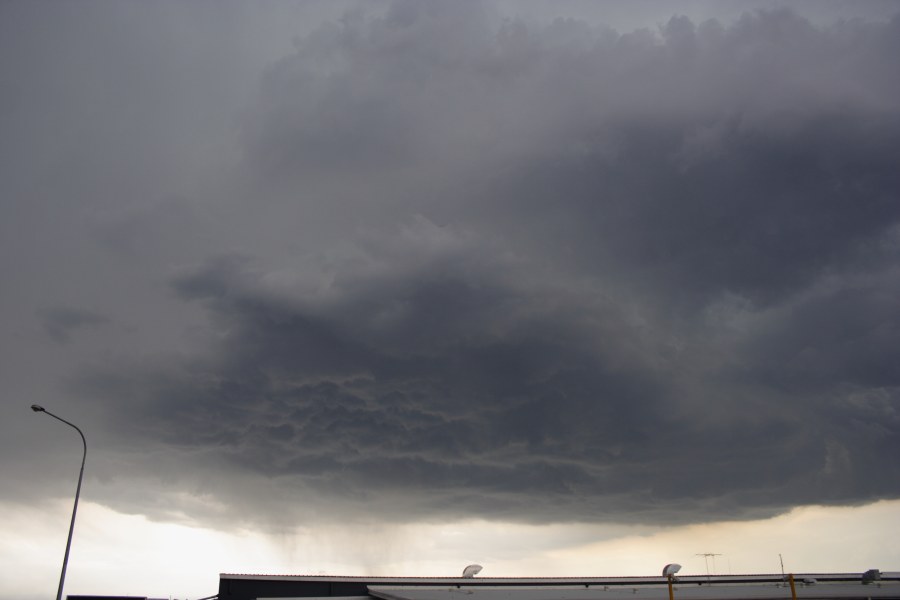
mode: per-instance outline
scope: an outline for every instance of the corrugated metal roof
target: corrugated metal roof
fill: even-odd
[[[533,586],[545,584],[554,585],[625,585],[634,584],[641,585],[666,584],[666,579],[660,576],[540,577],[486,577],[462,578],[457,576],[445,577],[409,577],[275,574],[252,574],[220,573],[220,579],[247,580],[273,580],[307,582],[367,582],[387,585],[408,583],[413,584],[488,586],[492,584]],[[724,584],[733,583],[743,583],[784,582],[783,574],[738,574],[736,575],[687,575],[678,577],[678,582],[699,584],[712,583]],[[861,580],[863,573],[794,573],[795,580],[799,582],[806,578],[816,579],[821,582],[856,582]],[[900,580],[900,573],[882,572],[882,580]]]
[[[382,600],[668,600],[668,589],[666,585],[589,587],[585,588],[550,586],[505,587],[463,586],[450,587],[384,586],[369,586],[370,594]],[[675,600],[790,600],[792,596],[790,587],[785,584],[770,584],[676,584],[674,592]],[[818,583],[814,585],[804,585],[798,582],[795,587],[798,600],[815,600],[873,598],[900,598],[900,584],[864,585],[860,583]]]

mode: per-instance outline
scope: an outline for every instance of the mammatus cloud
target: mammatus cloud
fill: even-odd
[[[202,467],[216,469],[225,513],[265,505],[272,520],[302,519],[311,504],[327,519],[365,513],[385,518],[482,516],[535,522],[605,520],[657,523],[771,515],[799,504],[861,502],[900,495],[895,457],[900,447],[900,383],[890,360],[900,348],[897,259],[900,116],[897,111],[900,19],[878,25],[846,21],[823,29],[788,11],[750,13],[731,25],[675,17],[659,30],[621,33],[571,20],[540,26],[513,20],[496,25],[482,4],[399,2],[381,16],[354,12],[298,41],[296,51],[270,67],[243,124],[248,224],[276,216],[280,229],[320,247],[289,256],[203,259],[171,280],[174,294],[208,314],[206,354],[141,368],[93,369],[77,381],[127,443],[178,458],[172,478]]]

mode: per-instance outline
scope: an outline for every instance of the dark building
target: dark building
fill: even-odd
[[[220,574],[218,600],[317,599],[336,598],[359,600],[669,600],[667,579],[661,577],[531,578],[410,578]],[[782,575],[686,576],[677,578],[674,588],[674,600],[791,600],[795,597],[800,600],[900,600],[900,574],[886,574],[876,582],[860,573],[842,574],[796,574],[793,591]]]
[[[167,599],[157,599],[141,596],[109,596],[87,595],[66,595],[67,600],[169,600]]]

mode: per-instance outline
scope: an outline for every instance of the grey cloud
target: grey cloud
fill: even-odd
[[[362,8],[297,39],[295,50],[271,65],[241,120],[241,161],[208,186],[210,213],[178,200],[100,212],[103,246],[158,261],[148,279],[175,272],[164,301],[189,315],[193,343],[153,354],[127,351],[64,380],[109,454],[96,468],[111,504],[161,516],[174,512],[161,501],[142,500],[122,482],[166,481],[168,487],[214,493],[223,505],[211,513],[188,506],[201,520],[255,519],[275,527],[308,519],[498,517],[523,521],[683,522],[771,515],[805,503],[853,503],[897,496],[898,413],[896,275],[900,146],[897,61],[900,20],[817,25],[789,11],[762,11],[728,23],[673,17],[656,30],[619,31],[569,18],[542,25],[493,13],[491,4],[397,2],[385,10]]]
[[[881,279],[876,282],[861,282],[834,290],[826,290],[775,312],[770,318],[761,320],[760,328],[746,340],[741,351],[754,370],[743,376],[760,381],[768,381],[784,389],[827,391],[838,385],[849,385],[871,390],[893,389],[900,385],[900,375],[895,367],[893,358],[898,351],[897,325],[900,320],[900,308],[897,303],[898,280],[894,277]]]
[[[164,380],[96,375],[80,385],[92,395],[128,400],[128,414],[109,413],[122,420],[110,424],[128,438],[164,441],[192,451],[214,448],[236,467],[274,477],[301,477],[361,494],[394,499],[411,491],[432,499],[410,507],[426,513],[434,511],[443,493],[464,494],[470,499],[455,510],[475,510],[479,496],[489,505],[508,495],[543,493],[580,505],[574,490],[593,487],[594,461],[607,462],[613,445],[630,444],[625,436],[645,436],[663,392],[650,369],[624,364],[611,347],[592,348],[593,320],[611,319],[612,312],[545,309],[539,293],[504,289],[494,283],[492,269],[470,266],[464,272],[415,273],[404,279],[375,280],[322,306],[305,306],[301,299],[289,302],[252,285],[253,277],[218,263],[177,281],[180,292],[205,302],[224,331],[214,360],[175,371]]]
[[[76,331],[95,329],[110,322],[108,318],[89,310],[70,307],[56,307],[38,310],[37,314],[41,321],[43,328],[52,339],[61,343],[67,343]]]
[[[525,196],[544,214],[559,209],[559,203],[545,201],[553,191],[567,198],[563,228],[576,231],[594,261],[621,276],[684,292],[689,303],[700,306],[712,295],[735,293],[764,304],[794,293],[828,273],[885,258],[884,248],[871,242],[890,234],[899,217],[896,196],[900,183],[891,164],[897,159],[896,117],[868,119],[846,113],[794,126],[796,131],[743,132],[735,129],[722,137],[717,155],[681,171],[670,158],[679,151],[681,132],[664,126],[635,125],[618,133],[618,157],[613,165],[591,163],[527,175],[518,202]],[[680,300],[677,291],[666,300]]]
[[[647,30],[622,35],[569,20],[540,28],[513,20],[491,30],[471,7],[446,9],[404,4],[384,17],[351,19],[309,37],[268,73],[258,110],[247,126],[250,154],[265,175],[300,190],[351,167],[361,189],[330,196],[331,211],[368,211],[370,206],[412,207],[437,222],[482,223],[486,234],[516,236],[517,247],[550,254],[586,269],[595,264],[601,278],[613,275],[689,291],[688,304],[727,291],[764,303],[797,291],[898,222],[898,113],[893,109],[900,79],[892,60],[900,21],[875,26],[848,21],[823,30],[787,10],[749,14],[730,26],[673,17],[657,35]],[[384,181],[386,171],[414,181],[409,169],[456,182],[416,187],[398,199],[395,176]],[[443,11],[468,13],[459,28],[466,43],[449,40]],[[303,193],[294,202],[307,206]]]
[[[890,457],[900,440],[897,418],[884,419],[896,396],[832,387],[828,399],[804,390],[782,390],[774,379],[756,376],[750,384],[715,367],[686,383],[678,373],[698,367],[692,359],[668,356],[657,339],[628,356],[616,352],[641,337],[635,326],[609,307],[558,307],[560,294],[554,294],[551,310],[539,290],[498,286],[493,266],[468,263],[462,271],[416,272],[336,292],[326,304],[269,290],[260,274],[227,260],[183,276],[175,285],[192,300],[206,303],[223,335],[210,361],[175,370],[154,387],[126,372],[124,381],[99,372],[81,384],[93,396],[127,399],[130,412],[110,424],[130,441],[179,446],[186,454],[215,452],[223,463],[252,477],[268,478],[309,501],[331,503],[332,511],[358,513],[363,504],[386,518],[480,515],[537,521],[611,519],[646,522],[769,515],[797,503],[857,501],[897,494],[890,477],[870,477],[895,470]],[[228,490],[236,507],[253,503],[246,490]],[[273,520],[299,518],[287,506]],[[712,417],[717,402],[726,404],[723,415]],[[450,294],[452,302],[433,301],[439,294]],[[753,396],[752,406],[739,407],[741,399]],[[428,342],[420,339],[416,324],[428,333]],[[396,316],[395,304],[411,305]]]

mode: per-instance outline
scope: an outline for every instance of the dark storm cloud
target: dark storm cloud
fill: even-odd
[[[508,289],[493,268],[469,264],[457,270],[426,264],[421,272],[332,289],[327,302],[284,296],[260,284],[258,275],[232,261],[219,261],[181,278],[176,285],[181,295],[207,304],[220,337],[214,358],[138,380],[101,375],[83,383],[91,394],[127,400],[128,412],[108,427],[127,436],[179,448],[186,456],[214,453],[229,471],[280,482],[302,495],[329,498],[352,513],[365,506],[388,518],[477,515],[532,520],[611,519],[638,521],[706,519],[770,514],[799,502],[851,502],[896,494],[891,474],[898,433],[895,390],[857,386],[845,376],[822,397],[818,387],[783,390],[776,377],[760,372],[751,379],[724,369],[700,371],[709,381],[684,381],[680,371],[698,368],[693,357],[671,357],[663,344],[643,341],[639,325],[600,301],[587,306],[561,301],[560,290]],[[224,486],[236,507],[253,507],[256,495]],[[266,520],[290,521],[297,509],[282,507]]]
[[[272,65],[243,121],[246,227],[266,225],[312,248],[291,256],[211,259],[178,274],[172,285],[177,298],[207,312],[207,354],[147,368],[95,369],[77,383],[120,440],[183,458],[178,477],[204,465],[229,476],[213,484],[237,515],[264,504],[271,520],[291,521],[312,503],[326,516],[370,513],[392,518],[478,516],[540,521],[582,520],[687,521],[767,515],[804,503],[852,503],[899,495],[900,383],[891,361],[899,348],[896,260],[900,209],[899,17],[888,23],[841,22],[823,29],[788,11],[750,13],[731,25],[675,17],[658,30],[622,34],[569,19],[543,26],[497,19],[484,4],[399,2],[379,16],[356,12],[297,41],[297,51]]]
[[[109,319],[92,311],[70,307],[57,307],[39,310],[37,314],[47,334],[54,340],[61,343],[68,342],[75,331],[86,329],[93,329],[108,323]]]
[[[761,381],[766,381],[788,390],[818,390],[827,392],[837,384],[847,384],[870,390],[895,389],[900,383],[900,372],[896,368],[894,358],[900,350],[900,337],[896,336],[900,315],[898,280],[894,279],[875,283],[863,281],[813,296],[781,310],[762,328],[749,337],[741,350],[752,370],[744,376]]]
[[[283,60],[268,72],[258,113],[246,128],[252,156],[262,173],[286,184],[295,198],[324,178],[370,178],[366,191],[328,198],[333,210],[353,210],[371,203],[412,206],[437,222],[481,219],[491,233],[520,237],[516,241],[579,264],[581,270],[596,265],[602,273],[686,290],[689,302],[726,290],[762,301],[793,292],[890,227],[898,215],[898,120],[893,99],[900,91],[900,73],[890,57],[897,51],[897,21],[878,27],[846,22],[824,31],[788,11],[747,15],[729,29],[715,22],[695,23],[675,17],[656,35],[647,30],[621,35],[573,21],[560,21],[540,30],[513,21],[491,30],[475,4],[447,8],[400,3],[383,18],[353,19],[318,32],[299,45],[298,54]],[[390,174],[415,180],[407,170],[436,175],[426,189],[404,190]]]
[[[217,449],[233,466],[272,477],[298,477],[324,492],[351,492],[396,515],[396,508],[460,515],[468,511],[526,515],[525,505],[542,506],[540,512],[562,518],[563,504],[582,503],[575,491],[597,486],[596,473],[627,440],[657,422],[653,416],[640,414],[666,397],[652,366],[596,340],[607,334],[611,340],[624,338],[622,316],[598,299],[566,298],[565,290],[512,288],[497,266],[479,265],[474,255],[453,266],[427,261],[406,273],[336,282],[325,302],[283,298],[259,288],[259,280],[232,259],[218,261],[179,279],[175,287],[183,296],[206,304],[222,334],[215,358],[147,381],[100,376],[81,383],[89,393],[128,399],[129,412],[114,426],[130,438],[137,422],[142,437],[180,446],[187,451]],[[426,497],[425,507],[401,499],[410,495]]]
[[[567,198],[560,203],[567,209],[562,226],[595,252],[581,255],[624,278],[665,290],[664,301],[696,307],[726,291],[764,304],[792,295],[829,271],[854,267],[858,262],[884,258],[883,248],[870,243],[889,232],[900,214],[895,192],[900,188],[900,178],[893,166],[897,161],[897,116],[867,118],[845,113],[814,118],[801,124],[774,124],[766,131],[743,131],[736,122],[718,124],[715,154],[685,168],[677,163],[687,143],[682,125],[632,123],[615,132],[617,158],[611,163],[553,166],[546,173],[540,165],[525,175],[515,203],[530,202],[548,217],[559,207],[545,202],[552,193]]]

